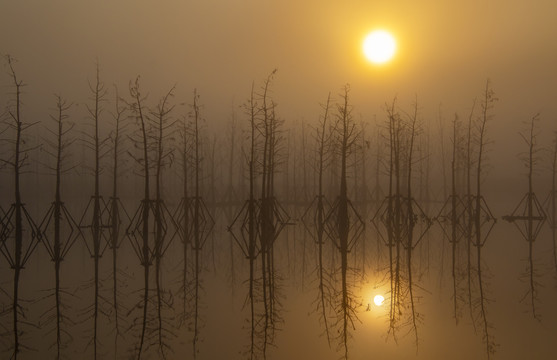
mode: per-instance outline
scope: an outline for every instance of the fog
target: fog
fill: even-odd
[[[0,161],[0,250],[0,353],[2,358],[287,359],[551,359],[557,327],[557,263],[555,239],[555,173],[557,50],[555,42],[557,3],[549,0],[520,1],[474,0],[466,2],[408,1],[181,0],[51,1],[25,0],[0,4]],[[367,62],[360,48],[365,35],[377,27],[389,30],[397,40],[397,53],[391,61],[379,66]],[[56,246],[48,243],[55,232],[44,216],[59,203],[73,219],[62,216],[62,233],[74,240],[60,258],[60,292],[55,291]],[[120,200],[117,246],[111,246],[112,199]],[[61,150],[60,199],[56,199],[56,151]],[[376,292],[386,296],[381,308],[371,302]],[[115,152],[116,126],[121,126],[119,150]],[[28,212],[21,226],[16,209]],[[19,244],[23,244],[23,259],[17,256]],[[321,211],[315,199],[325,199]]]

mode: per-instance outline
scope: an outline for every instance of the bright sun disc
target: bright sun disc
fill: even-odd
[[[373,300],[376,306],[382,306],[385,299],[384,298],[382,295],[376,295]]]
[[[384,63],[388,61],[394,56],[396,49],[396,42],[393,36],[389,33],[383,30],[377,30],[370,33],[365,39],[363,43],[363,51],[367,59],[372,62],[376,64],[380,64]]]

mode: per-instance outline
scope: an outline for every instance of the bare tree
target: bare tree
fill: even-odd
[[[143,199],[126,231],[127,235],[144,271],[144,284],[142,301],[140,305],[142,312],[140,339],[137,348],[137,360],[141,359],[144,344],[148,321],[149,287],[149,277],[151,262],[151,249],[149,241],[150,231],[150,206],[151,202],[150,193],[150,177],[148,132],[144,101],[147,98],[140,93],[139,78],[138,76],[133,84],[130,82],[129,89],[132,100],[129,105],[133,117],[134,117],[139,128],[139,134],[136,140],[135,145],[139,150],[141,154],[136,160],[141,166],[144,180],[144,188]]]
[[[196,358],[198,352],[197,345],[199,338],[199,305],[200,295],[199,293],[201,284],[200,279],[201,266],[200,261],[200,253],[206,239],[202,237],[200,226],[200,209],[201,205],[200,198],[200,164],[201,160],[200,153],[199,132],[200,112],[200,108],[198,104],[199,97],[195,89],[194,92],[192,107],[194,126],[194,171],[195,175],[194,182],[194,199],[193,210],[193,239],[192,247],[195,255],[194,270],[194,292],[195,296],[194,305],[194,333],[192,342],[193,344],[193,357]]]
[[[223,195],[224,199],[224,211],[227,223],[230,223],[233,219],[234,215],[235,203],[239,201],[238,197],[237,188],[234,184],[234,179],[235,169],[238,168],[238,155],[240,147],[237,144],[237,123],[234,112],[232,114],[228,134],[230,140],[227,169],[227,177],[228,181],[227,188]],[[233,295],[234,293],[236,285],[236,270],[235,257],[236,257],[234,236],[230,236],[230,245],[229,249],[230,259],[230,269],[229,273]],[[241,170],[236,172],[241,173]]]
[[[189,231],[191,235],[191,245],[194,255],[194,308],[193,312],[194,322],[194,332],[192,341],[193,349],[193,357],[197,359],[198,350],[199,334],[201,326],[200,305],[202,284],[201,279],[201,252],[214,225],[214,221],[206,206],[201,194],[201,168],[202,160],[200,135],[202,119],[200,111],[199,96],[194,89],[193,103],[191,106],[191,113],[193,137],[193,152],[192,156],[193,184],[193,196],[188,202],[191,221],[191,227]]]
[[[100,296],[100,260],[108,244],[105,238],[106,235],[104,230],[107,226],[105,215],[106,204],[100,192],[100,178],[102,170],[101,163],[101,157],[104,153],[108,138],[101,138],[100,129],[100,123],[103,110],[102,104],[106,101],[107,91],[100,78],[100,69],[98,63],[96,67],[95,82],[89,85],[92,96],[93,105],[87,105],[87,111],[93,128],[91,133],[85,133],[84,143],[93,153],[93,164],[90,168],[94,176],[93,193],[85,210],[79,222],[79,227],[88,234],[84,238],[85,244],[94,263],[93,285],[94,293],[92,309],[87,308],[86,313],[92,310],[93,326],[93,335],[91,339],[93,346],[94,358],[97,359],[98,355],[98,349],[99,315],[104,313],[100,308],[104,303],[104,297]]]
[[[261,356],[266,359],[268,346],[273,344],[278,326],[282,319],[280,315],[280,278],[275,268],[274,242],[290,219],[275,197],[275,173],[280,162],[278,156],[282,139],[279,130],[282,123],[275,115],[275,104],[270,95],[270,85],[276,69],[266,79],[259,94],[255,92],[253,87],[246,108],[250,123],[251,133],[251,145],[248,157],[249,173],[249,198],[237,214],[229,228],[236,241],[250,262],[249,296],[250,306],[250,344],[248,352],[251,359]],[[261,187],[260,200],[256,199],[256,187],[259,183]],[[261,303],[263,309],[258,312],[257,303]],[[260,268],[257,268],[256,260],[259,256]],[[256,270],[260,271],[261,276],[257,278]],[[259,169],[260,177],[256,177]]]
[[[529,297],[533,317],[539,320],[539,315],[536,310],[536,304],[538,300],[538,291],[537,289],[540,285],[536,278],[538,275],[535,266],[533,250],[534,243],[546,219],[546,214],[534,191],[534,187],[533,178],[536,171],[535,167],[539,161],[538,156],[539,150],[536,146],[537,135],[535,131],[535,125],[539,118],[539,114],[532,117],[527,134],[520,134],[522,138],[528,147],[528,151],[523,157],[523,161],[528,171],[527,175],[528,183],[528,190],[510,216],[504,216],[503,219],[512,222],[516,225],[522,236],[528,243],[528,265],[525,276],[527,277],[529,285],[529,289],[524,298]]]
[[[316,148],[317,162],[316,166],[317,176],[317,194],[314,199],[301,217],[303,223],[311,236],[313,237],[318,249],[317,256],[318,294],[315,302],[316,306],[316,310],[324,327],[329,346],[331,346],[331,340],[332,336],[330,326],[330,311],[332,306],[331,302],[332,290],[330,285],[331,279],[331,275],[325,263],[324,257],[325,237],[325,217],[328,211],[329,205],[324,193],[323,179],[325,167],[327,166],[327,160],[330,156],[331,138],[332,132],[328,131],[331,102],[330,92],[323,108],[323,114],[319,120],[319,125],[316,129]]]
[[[142,299],[137,307],[143,310],[141,321],[134,320],[132,327],[141,326],[139,345],[137,347],[137,358],[140,359],[144,351],[151,346],[156,348],[159,356],[164,359],[171,350],[169,342],[175,335],[173,321],[173,298],[170,292],[164,291],[162,283],[162,260],[171,243],[175,233],[172,228],[177,228],[174,220],[167,208],[163,199],[162,190],[163,170],[173,162],[173,149],[169,143],[173,141],[173,135],[171,131],[175,122],[170,115],[175,106],[169,104],[174,92],[174,86],[163,96],[154,110],[149,111],[144,104],[146,97],[141,94],[138,76],[134,84],[130,84],[130,94],[133,100],[128,104],[139,130],[133,140],[139,155],[133,157],[140,166],[144,182],[144,190],[143,199],[137,209],[126,231],[127,235],[144,271],[144,285]],[[150,295],[150,272],[152,265],[154,269],[154,301]],[[149,310],[150,302],[154,303],[155,316]],[[151,198],[151,180],[154,180],[154,196]]]
[[[180,283],[180,289],[182,300],[182,313],[180,316],[180,324],[186,323],[188,316],[188,299],[190,291],[190,281],[188,277],[189,269],[189,250],[191,246],[191,232],[190,205],[191,199],[189,191],[190,186],[189,181],[191,170],[191,159],[192,147],[189,139],[191,136],[191,129],[188,121],[188,117],[184,116],[182,120],[182,125],[180,129],[180,136],[181,144],[179,161],[181,169],[182,183],[181,191],[182,195],[179,203],[176,208],[173,218],[175,219],[176,225],[177,235],[182,244],[182,267]]]
[[[401,167],[402,161],[401,146],[403,134],[403,124],[402,119],[396,108],[396,97],[391,104],[386,104],[388,136],[387,144],[389,149],[388,178],[388,194],[377,209],[372,221],[384,243],[388,248],[388,257],[389,261],[388,270],[390,300],[389,303],[389,327],[388,334],[392,335],[396,342],[396,332],[398,325],[399,316],[402,315],[401,286],[401,266],[402,246],[401,242],[403,233],[402,224],[404,217],[402,211],[403,198],[401,192]]]
[[[20,339],[22,332],[20,325],[20,317],[25,317],[25,310],[21,303],[20,292],[20,281],[21,271],[25,266],[41,239],[40,231],[27,210],[22,200],[21,189],[21,177],[23,169],[29,160],[29,154],[35,147],[29,146],[24,139],[27,129],[37,123],[30,123],[24,122],[21,114],[22,104],[21,100],[23,81],[18,79],[14,67],[15,60],[8,54],[6,59],[14,89],[14,98],[7,111],[8,117],[6,123],[13,138],[7,141],[14,147],[12,155],[8,158],[2,159],[3,163],[13,169],[14,183],[14,202],[3,217],[3,227],[0,240],[0,251],[13,271],[13,288],[11,309],[13,330],[13,350],[10,358],[17,359],[22,347]]]
[[[472,265],[473,246],[474,220],[474,197],[472,191],[472,167],[473,163],[472,144],[472,139],[473,119],[476,102],[475,98],[469,115],[467,127],[466,146],[465,184],[466,188],[465,193],[465,211],[464,220],[465,224],[467,265],[467,286],[468,302],[470,314],[474,328],[475,328],[472,294]]]
[[[479,291],[479,298],[478,302],[479,312],[479,316],[478,320],[481,325],[483,339],[488,359],[494,355],[496,347],[492,334],[490,333],[491,327],[487,317],[487,311],[488,299],[484,281],[484,277],[482,265],[482,249],[486,242],[494,223],[494,219],[482,194],[482,182],[485,169],[484,158],[488,142],[487,133],[487,127],[488,121],[492,119],[491,111],[496,100],[495,94],[490,85],[489,79],[486,83],[483,99],[481,105],[481,115],[478,123],[477,144],[478,147],[476,165],[476,192],[473,205],[474,209],[473,214],[474,232],[475,236],[473,244],[476,249],[476,267]],[[489,230],[483,233],[485,223],[489,224]]]
[[[432,223],[414,197],[414,179],[415,165],[420,159],[416,160],[417,145],[419,141],[418,136],[420,132],[417,100],[414,104],[411,113],[401,114],[397,108],[395,99],[387,108],[389,137],[388,142],[390,152],[388,173],[389,177],[389,193],[377,210],[372,220],[389,251],[388,277],[390,281],[389,327],[388,334],[397,342],[397,332],[401,326],[408,325],[412,328],[408,331],[413,333],[417,350],[419,345],[418,326],[422,318],[417,309],[416,282],[414,274],[414,251],[422,242]],[[402,323],[403,317],[408,318]]]
[[[460,133],[461,124],[456,113],[453,124],[452,146],[451,173],[451,193],[445,202],[438,214],[436,219],[440,224],[443,230],[445,236],[451,244],[451,268],[452,286],[453,308],[453,316],[457,325],[458,325],[460,310],[458,306],[460,296],[459,289],[460,271],[458,267],[458,252],[460,241],[464,234],[463,224],[465,223],[465,219],[464,204],[459,190],[457,186],[460,158],[459,150],[462,144],[463,139]]]
[[[63,314],[64,305],[61,298],[63,294],[67,296],[73,295],[62,289],[60,277],[62,262],[77,239],[81,234],[78,225],[66,207],[62,199],[62,175],[71,170],[74,166],[68,166],[68,149],[76,138],[67,138],[74,127],[73,123],[69,123],[67,112],[72,106],[60,96],[56,95],[56,116],[50,115],[56,127],[55,131],[47,129],[54,137],[54,142],[48,139],[44,140],[48,146],[47,152],[54,160],[54,166],[47,166],[55,174],[55,183],[54,200],[45,215],[39,227],[43,236],[42,242],[54,264],[54,275],[55,285],[53,294],[46,297],[54,296],[54,316],[46,316],[45,323],[55,322],[56,343],[56,358],[61,359],[62,349],[66,347],[68,339],[72,338],[71,332],[63,328],[62,324],[75,325],[70,319]],[[61,339],[63,333],[66,340]]]
[[[412,168],[414,160],[413,154],[414,154],[415,141],[418,130],[417,126],[418,104],[416,99],[413,110],[409,117],[409,138],[407,141],[408,152],[407,157],[407,225],[407,237],[405,246],[407,255],[407,263],[408,289],[410,301],[412,326],[415,337],[416,350],[418,347],[418,314],[416,308],[416,301],[413,288],[414,284],[412,266],[412,257],[413,251],[423,237],[419,235],[415,239],[415,227],[418,220],[418,216],[424,214],[419,214],[419,207],[414,201],[412,189]],[[413,208],[418,207],[418,209]]]
[[[336,338],[340,350],[342,349],[343,358],[348,358],[349,349],[348,342],[357,320],[356,310],[358,305],[355,295],[349,285],[350,267],[349,269],[348,255],[363,232],[364,224],[348,197],[347,179],[348,175],[348,158],[355,149],[359,135],[351,113],[352,107],[349,102],[349,93],[350,89],[348,85],[343,88],[342,100],[337,106],[337,121],[334,128],[338,154],[340,158],[340,183],[339,194],[326,217],[327,232],[339,253],[341,261],[340,268],[340,290],[336,295],[334,306],[337,317],[334,326],[338,329]]]
[[[257,321],[256,304],[258,300],[257,282],[256,275],[256,260],[260,253],[259,242],[259,230],[258,226],[259,208],[255,193],[256,175],[256,123],[259,111],[255,97],[254,84],[252,86],[249,99],[245,105],[245,111],[249,121],[250,129],[250,138],[249,154],[246,156],[248,164],[249,197],[232,221],[228,229],[235,241],[242,251],[249,263],[248,295],[249,307],[249,336],[250,340],[247,353],[250,360],[256,359],[258,354],[258,347],[256,341],[259,336],[259,332],[257,326]]]
[[[153,257],[155,261],[155,274],[158,348],[159,354],[162,358],[166,358],[167,351],[171,351],[171,348],[167,342],[169,337],[173,335],[172,331],[169,327],[169,321],[164,319],[162,312],[172,307],[171,297],[168,292],[165,296],[162,286],[162,279],[161,266],[163,257],[171,243],[173,237],[167,236],[169,224],[173,223],[174,221],[166,206],[162,196],[162,173],[165,167],[169,166],[173,160],[173,149],[169,147],[167,143],[173,140],[171,132],[169,133],[175,123],[170,116],[174,106],[168,103],[173,96],[175,87],[172,87],[168,93],[164,95],[157,106],[156,110],[151,112],[154,122],[155,157],[155,197],[152,205],[152,209],[154,217],[154,236]]]
[[[261,191],[259,224],[260,228],[261,269],[264,313],[263,318],[263,356],[266,356],[267,345],[273,344],[276,330],[280,321],[279,280],[274,265],[274,243],[288,219],[288,215],[284,211],[274,195],[275,187],[275,173],[277,169],[280,137],[279,128],[282,123],[275,115],[276,105],[270,96],[270,86],[276,70],[268,76],[263,86],[261,96],[261,121],[259,130],[262,136],[263,147],[261,171]]]
[[[120,177],[123,173],[121,155],[126,151],[122,148],[126,125],[123,122],[126,109],[121,103],[117,88],[115,86],[115,106],[113,115],[114,121],[114,128],[110,138],[112,141],[112,195],[107,203],[108,221],[108,230],[109,234],[108,241],[112,254],[112,302],[114,333],[114,356],[118,359],[118,339],[124,335],[120,325],[123,318],[121,314],[121,310],[123,306],[119,299],[121,295],[123,284],[119,280],[119,275],[125,275],[118,265],[118,250],[124,238],[124,233],[122,230],[123,223],[129,223],[130,219],[119,197],[119,181]]]

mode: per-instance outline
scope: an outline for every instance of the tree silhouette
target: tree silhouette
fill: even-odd
[[[185,324],[188,318],[188,298],[190,294],[190,281],[188,277],[189,269],[189,250],[191,247],[191,220],[190,216],[191,208],[190,204],[191,200],[190,191],[189,193],[191,170],[191,163],[192,143],[189,141],[191,136],[191,129],[188,121],[188,117],[184,116],[182,120],[182,125],[180,129],[180,134],[181,146],[179,159],[181,170],[182,183],[181,192],[181,198],[175,210],[173,217],[175,219],[177,235],[182,245],[182,265],[180,290],[182,299],[182,313],[180,316],[180,323]]]
[[[490,81],[487,80],[482,102],[480,118],[477,125],[477,144],[478,148],[477,152],[476,169],[476,192],[473,205],[473,225],[474,235],[473,244],[476,249],[476,268],[479,291],[479,302],[478,300],[479,314],[478,320],[482,331],[482,338],[485,345],[486,353],[489,360],[495,353],[496,347],[492,334],[490,333],[491,327],[487,317],[487,307],[489,300],[487,296],[487,291],[484,279],[484,270],[482,267],[482,250],[492,229],[495,222],[493,217],[482,194],[482,185],[486,147],[488,142],[487,137],[487,126],[488,122],[492,117],[491,111],[497,99],[490,85]],[[484,232],[486,226],[488,230]]]
[[[313,237],[318,249],[317,261],[318,291],[317,299],[315,300],[316,310],[320,316],[320,320],[323,325],[329,346],[331,346],[331,339],[332,337],[329,317],[331,317],[330,310],[332,306],[331,301],[332,292],[331,283],[331,275],[324,259],[324,250],[326,234],[325,231],[325,217],[330,207],[324,193],[323,182],[323,178],[327,160],[330,156],[331,138],[332,132],[328,131],[329,125],[328,120],[329,120],[331,105],[332,107],[330,92],[323,108],[323,114],[319,121],[319,125],[316,129],[316,149],[317,160],[316,169],[318,174],[317,187],[317,194],[314,199],[301,217],[303,223],[309,234]]]
[[[414,293],[416,287],[413,272],[413,252],[422,241],[431,226],[432,222],[413,196],[413,182],[415,158],[415,148],[418,143],[417,137],[420,130],[418,123],[418,106],[415,102],[411,113],[402,114],[397,110],[396,98],[387,107],[389,138],[389,193],[377,210],[372,220],[389,251],[388,277],[390,281],[389,327],[388,334],[397,342],[397,332],[401,326],[410,325],[417,350],[419,341],[418,332],[418,327],[421,317],[416,307],[417,297]],[[407,316],[407,321],[403,321],[403,316]]]
[[[236,215],[228,228],[229,231],[249,262],[248,296],[249,306],[249,336],[250,340],[247,354],[250,360],[257,358],[258,347],[256,341],[258,337],[256,306],[258,293],[256,287],[256,260],[260,253],[259,242],[259,229],[258,225],[259,209],[259,205],[255,196],[256,166],[256,122],[258,114],[258,110],[255,96],[254,85],[252,84],[249,100],[245,106],[245,110],[249,120],[250,130],[250,142],[249,153],[247,157],[248,166],[249,192],[249,197]]]
[[[270,96],[270,86],[276,69],[264,81],[260,94],[256,93],[253,86],[249,100],[245,107],[249,120],[251,132],[250,153],[248,157],[249,175],[249,198],[237,214],[228,229],[249,261],[250,272],[248,297],[250,306],[250,343],[248,353],[251,360],[260,356],[266,359],[268,346],[273,344],[279,324],[282,320],[281,313],[279,276],[275,268],[274,243],[283,229],[288,223],[289,217],[275,197],[275,174],[279,161],[278,156],[281,139],[279,129],[282,123],[275,115],[276,105]],[[260,198],[256,199],[256,187],[258,181],[261,187]],[[260,267],[258,270],[256,261],[259,256]],[[260,271],[261,276],[257,278],[256,270]],[[261,302],[262,310],[258,309],[257,304]],[[259,169],[260,177],[256,177]]]
[[[536,148],[536,140],[535,125],[539,118],[539,114],[531,118],[528,134],[520,134],[528,147],[528,151],[523,158],[525,165],[528,170],[528,191],[524,196],[511,214],[503,217],[504,220],[514,223],[523,237],[528,243],[528,267],[526,271],[526,277],[528,278],[529,290],[525,296],[525,298],[529,295],[532,314],[534,318],[539,319],[539,315],[536,310],[536,303],[538,300],[538,288],[540,284],[536,279],[538,275],[535,267],[533,251],[534,249],[533,245],[546,219],[546,214],[534,191],[533,177],[535,172],[535,167],[538,162],[538,155],[539,149]]]
[[[75,138],[68,138],[70,133],[74,126],[67,121],[68,117],[67,112],[72,106],[57,94],[56,99],[56,116],[50,116],[56,127],[54,131],[46,128],[54,137],[55,141],[45,140],[46,144],[50,146],[47,152],[54,160],[55,164],[48,168],[55,173],[55,183],[54,200],[45,215],[39,227],[43,236],[42,241],[54,265],[54,275],[55,285],[53,294],[47,297],[54,296],[54,316],[46,315],[45,324],[55,322],[56,342],[56,359],[60,359],[62,355],[62,349],[66,347],[68,338],[73,338],[70,332],[61,325],[73,326],[74,324],[68,317],[63,314],[64,304],[62,300],[62,295],[72,295],[62,289],[60,277],[62,262],[77,239],[82,236],[78,226],[62,200],[62,175],[71,170],[73,166],[68,166],[68,149],[74,142]],[[66,340],[62,340],[62,334],[66,336]]]
[[[127,224],[131,221],[119,196],[119,179],[123,172],[121,155],[126,151],[122,148],[126,125],[123,122],[126,108],[120,104],[121,100],[118,93],[118,89],[115,86],[115,106],[113,115],[114,121],[114,128],[110,138],[112,142],[112,195],[107,203],[108,237],[108,244],[112,253],[112,316],[114,328],[114,356],[118,359],[118,339],[124,335],[120,325],[124,317],[121,314],[121,309],[125,308],[119,298],[122,292],[123,282],[118,281],[120,275],[127,276],[120,268],[118,262],[118,251],[124,238],[123,224]]]
[[[415,201],[413,197],[412,184],[412,168],[414,160],[414,153],[415,141],[418,130],[417,120],[418,112],[418,104],[416,99],[413,110],[409,117],[409,137],[407,141],[407,193],[407,239],[404,245],[407,255],[407,263],[408,289],[410,301],[412,326],[415,337],[416,350],[418,347],[418,314],[416,308],[416,299],[414,293],[414,285],[412,263],[412,257],[413,251],[422,239],[424,234],[429,228],[431,224],[430,220],[425,217],[423,212],[419,206]],[[426,224],[426,229],[419,234],[415,234],[415,228],[418,220],[425,220]]]
[[[173,316],[173,299],[170,292],[163,291],[161,266],[163,258],[171,243],[175,233],[173,230],[176,226],[173,218],[166,206],[162,196],[162,175],[164,168],[170,165],[173,160],[173,148],[167,144],[173,140],[173,136],[170,132],[174,124],[171,115],[174,106],[169,104],[174,92],[174,86],[162,97],[155,110],[150,111],[143,105],[146,98],[140,93],[139,76],[134,84],[130,84],[130,94],[133,100],[128,104],[140,131],[133,140],[140,153],[135,159],[142,169],[144,180],[144,192],[143,199],[137,209],[126,232],[128,237],[144,271],[144,282],[143,297],[139,306],[143,311],[142,320],[138,324],[137,317],[132,326],[141,325],[140,340],[137,349],[137,359],[141,358],[143,351],[150,347],[157,347],[158,356],[165,359],[171,348],[168,342],[176,335],[172,324]],[[154,317],[149,310],[150,296],[150,267],[154,265],[155,279],[154,298],[155,313]],[[149,170],[153,170],[155,195],[151,198],[151,174]]]
[[[472,257],[473,253],[472,249],[473,243],[474,223],[474,197],[472,191],[473,182],[472,175],[473,156],[472,151],[472,139],[473,117],[476,104],[476,100],[474,99],[468,120],[466,142],[466,152],[465,159],[466,163],[465,170],[465,184],[466,188],[465,197],[465,214],[464,219],[466,227],[465,232],[466,236],[467,273],[467,285],[468,301],[470,314],[474,328],[475,328],[472,294]]]
[[[343,358],[347,359],[349,351],[348,342],[351,332],[356,329],[354,324],[357,319],[356,311],[358,304],[355,295],[349,285],[349,270],[348,255],[363,232],[364,224],[348,197],[347,178],[348,158],[355,149],[357,143],[358,135],[351,113],[352,107],[349,102],[349,93],[350,89],[347,84],[343,90],[341,103],[337,104],[336,123],[334,127],[337,150],[340,160],[340,183],[339,194],[326,216],[327,232],[339,253],[341,261],[340,268],[340,289],[336,292],[333,306],[337,315],[334,325],[337,333],[336,338],[339,347],[342,351]]]
[[[436,219],[440,224],[443,230],[444,235],[448,240],[451,245],[451,268],[452,286],[453,308],[453,316],[455,320],[455,324],[458,325],[460,310],[458,306],[460,295],[459,290],[460,274],[461,272],[458,266],[459,245],[466,232],[466,216],[465,207],[461,190],[458,186],[459,169],[459,165],[462,161],[461,147],[464,140],[461,133],[461,124],[456,113],[453,124],[451,171],[451,192],[437,216]]]
[[[192,227],[189,231],[191,234],[191,244],[194,256],[194,331],[192,343],[193,345],[193,357],[197,359],[200,325],[201,320],[200,309],[201,271],[201,252],[209,235],[214,225],[214,221],[207,208],[201,196],[201,164],[202,160],[201,151],[200,128],[202,119],[200,114],[199,97],[196,90],[194,90],[192,109],[193,145],[193,163],[194,181],[193,198],[189,201],[190,209],[189,209]]]
[[[6,60],[15,92],[13,102],[7,110],[8,117],[6,124],[14,139],[7,140],[14,148],[12,155],[6,159],[2,159],[3,163],[13,169],[14,183],[14,201],[3,217],[0,244],[0,251],[13,271],[13,287],[11,313],[12,313],[13,347],[11,358],[17,359],[22,347],[20,339],[22,332],[20,325],[20,317],[25,317],[25,310],[21,303],[20,292],[20,280],[21,272],[41,239],[40,231],[27,210],[22,200],[21,189],[21,181],[22,169],[28,164],[29,154],[34,148],[28,145],[24,139],[27,129],[36,123],[24,123],[21,113],[22,109],[22,93],[23,81],[18,79],[14,67],[15,60],[10,55],[6,55]]]
[[[135,146],[139,149],[140,155],[135,160],[142,167],[144,186],[143,199],[131,221],[126,231],[127,236],[144,270],[144,284],[142,301],[139,306],[142,310],[141,327],[139,343],[136,349],[137,353],[137,360],[141,359],[144,344],[148,321],[149,287],[149,277],[151,262],[151,249],[149,240],[150,234],[150,208],[151,204],[150,193],[150,180],[149,151],[147,121],[145,114],[144,102],[146,98],[141,94],[140,90],[139,77],[137,77],[134,83],[130,82],[129,89],[132,100],[128,105],[139,129],[139,133],[135,142]],[[136,325],[136,321],[131,325]]]
[[[260,232],[261,274],[264,312],[263,319],[263,356],[266,356],[267,345],[273,344],[276,330],[280,321],[279,281],[274,264],[274,243],[284,226],[288,221],[288,216],[281,207],[274,195],[275,187],[275,174],[278,164],[278,154],[280,138],[279,129],[282,123],[275,115],[276,105],[270,96],[270,85],[276,70],[269,75],[264,83],[261,96],[261,121],[259,125],[259,131],[263,138],[263,148],[261,170],[261,191],[259,219]]]
[[[157,106],[156,110],[151,112],[153,120],[155,146],[155,196],[154,201],[150,206],[154,214],[154,241],[152,253],[155,263],[155,277],[156,295],[157,327],[158,350],[161,357],[166,359],[166,353],[172,349],[167,342],[169,337],[173,337],[173,333],[169,326],[168,320],[163,319],[163,310],[169,310],[172,306],[169,292],[165,296],[162,286],[162,279],[161,266],[164,255],[171,244],[173,237],[168,236],[169,225],[173,225],[174,221],[166,206],[162,196],[162,173],[165,167],[170,165],[173,160],[173,149],[169,147],[167,143],[172,140],[172,136],[169,132],[174,124],[171,118],[171,113],[175,106],[168,104],[173,95],[175,87],[172,87],[168,93],[162,97]]]
[[[93,174],[93,193],[79,222],[79,226],[84,234],[84,242],[94,263],[93,286],[94,290],[93,305],[85,310],[86,313],[92,311],[93,327],[93,335],[91,339],[95,360],[98,356],[99,320],[99,316],[106,313],[100,308],[105,305],[110,306],[104,297],[100,296],[101,281],[100,276],[100,260],[106,249],[108,244],[105,231],[108,226],[106,216],[106,203],[100,192],[101,174],[103,170],[101,163],[101,157],[105,154],[108,138],[101,138],[100,128],[101,116],[104,110],[102,103],[106,102],[107,91],[100,78],[100,68],[97,63],[94,83],[89,84],[93,105],[87,105],[87,111],[92,127],[91,133],[85,133],[84,144],[93,154],[93,165],[89,167]]]

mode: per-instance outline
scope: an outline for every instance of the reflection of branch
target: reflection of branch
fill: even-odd
[[[318,249],[316,271],[318,279],[317,295],[313,303],[318,314],[320,321],[323,325],[329,347],[331,345],[331,334],[329,320],[331,309],[333,308],[332,301],[332,278],[324,262],[324,252],[325,218],[326,210],[329,206],[324,196],[316,196],[310,205],[301,217],[302,222],[308,233],[313,238]]]
[[[514,223],[520,232],[522,236],[528,243],[528,267],[526,272],[529,282],[529,290],[525,296],[530,295],[530,302],[533,317],[537,319],[539,315],[536,310],[537,292],[538,283],[535,279],[537,275],[533,254],[533,245],[538,236],[541,229],[547,218],[546,214],[542,205],[537,198],[534,191],[533,176],[536,171],[535,166],[538,160],[536,155],[539,150],[535,147],[536,141],[535,124],[539,119],[539,115],[535,115],[530,122],[528,135],[520,134],[528,147],[527,155],[523,159],[528,170],[528,190],[517,206],[511,214],[503,217],[504,220]]]
[[[484,94],[484,98],[481,105],[482,110],[480,119],[478,123],[478,150],[476,168],[476,195],[474,199],[474,228],[477,266],[477,274],[480,297],[479,302],[481,327],[483,330],[482,338],[484,342],[488,359],[495,353],[495,344],[492,336],[490,333],[490,326],[487,317],[487,308],[488,302],[485,285],[483,281],[482,262],[482,249],[495,222],[491,222],[488,232],[485,235],[481,229],[493,218],[482,195],[481,188],[483,167],[485,166],[483,162],[486,149],[487,141],[486,129],[488,120],[490,120],[492,116],[490,112],[496,99],[488,79]],[[487,214],[487,216],[481,216]]]

